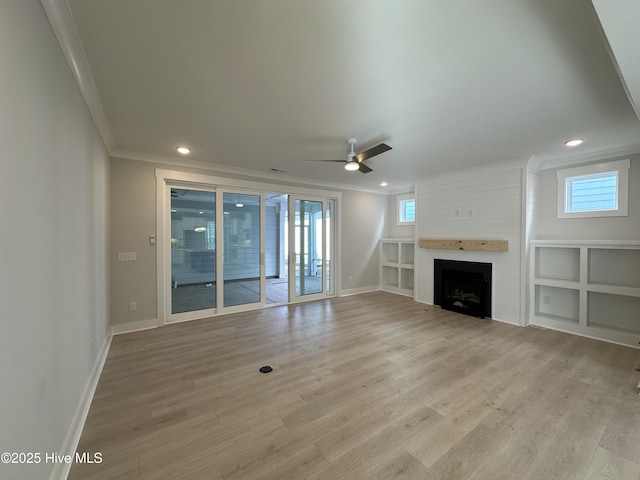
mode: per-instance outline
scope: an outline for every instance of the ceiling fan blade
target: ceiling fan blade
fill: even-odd
[[[360,163],[368,159],[390,150],[393,147],[391,147],[384,143],[381,143],[377,145],[357,154],[354,158]]]
[[[360,162],[359,165],[359,171],[364,174],[374,171],[372,169],[363,163]]]

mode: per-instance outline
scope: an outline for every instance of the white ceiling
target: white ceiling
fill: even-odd
[[[640,151],[640,124],[628,96],[640,86],[640,79],[627,79],[627,93],[609,54],[609,46],[627,59],[616,63],[624,77],[624,63],[635,55],[637,43],[624,41],[625,11],[610,13],[616,20],[603,23],[607,36],[616,40],[607,42],[591,2],[584,0],[229,0],[69,0],[71,11],[99,98],[87,99],[96,119],[103,111],[107,122],[97,120],[112,155],[128,157],[178,156],[175,147],[188,144],[194,161],[256,170],[269,177],[272,167],[320,183],[330,182],[375,190],[381,180],[389,180],[391,190],[403,188],[420,178],[445,171],[506,159],[532,159],[540,164],[566,159]],[[302,159],[345,159],[348,137],[359,137],[362,149],[384,140],[394,149],[367,162],[373,173],[346,172],[339,163],[310,163]],[[570,149],[562,143],[573,136],[585,138],[583,146]],[[73,66],[84,58],[67,53]],[[80,78],[79,83],[91,84],[92,78]],[[51,5],[65,0],[42,0]],[[73,70],[82,77],[82,67]]]

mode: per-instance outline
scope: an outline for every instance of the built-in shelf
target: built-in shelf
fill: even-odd
[[[538,250],[535,268],[537,278],[541,279],[558,280],[579,281],[580,269],[580,248],[574,248],[560,247],[558,248],[542,248]]]
[[[547,317],[556,320],[561,320],[577,324],[579,323],[579,290],[576,289],[545,285],[538,284],[535,289],[535,314],[539,317]]]
[[[640,339],[640,242],[531,241],[531,265],[530,324],[542,326],[637,347]]]
[[[381,289],[387,291],[401,294],[413,297],[414,291],[414,264],[415,248],[414,241],[410,239],[382,239],[380,242],[380,281]]]

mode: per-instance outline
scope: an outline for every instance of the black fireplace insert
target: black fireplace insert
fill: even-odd
[[[480,318],[491,317],[491,285],[492,263],[458,261],[434,259],[434,303],[445,309]]]

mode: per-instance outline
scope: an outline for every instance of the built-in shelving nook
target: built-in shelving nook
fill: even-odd
[[[640,340],[640,241],[610,241],[604,242],[538,240],[531,242],[531,264],[530,323],[536,325],[637,347]]]
[[[380,287],[382,290],[409,296],[413,297],[414,293],[414,241],[410,239],[382,239],[380,242]]]

